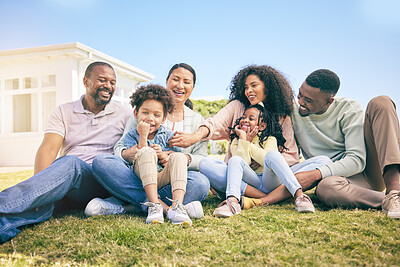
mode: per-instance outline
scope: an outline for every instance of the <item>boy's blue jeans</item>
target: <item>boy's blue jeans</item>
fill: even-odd
[[[0,243],[3,243],[17,235],[20,231],[21,226],[42,222],[48,219],[52,216],[56,202],[66,197],[79,206],[83,207],[93,198],[97,196],[107,196],[107,192],[102,187],[96,180],[93,175],[91,165],[74,156],[67,155],[59,158],[53,162],[50,166],[28,179],[14,186],[0,192]]]
[[[99,154],[94,160],[92,165],[94,174],[99,183],[111,193],[111,194],[119,199],[132,204],[137,207],[147,199],[141,180],[135,175],[132,169],[128,168],[120,158],[111,154]],[[210,184],[207,178],[199,172],[193,171],[188,171],[187,183],[185,196],[183,202],[185,204],[195,201],[203,201],[207,196],[210,188]],[[169,184],[158,190],[158,193],[162,201],[169,205],[173,204],[167,198],[172,199],[172,194],[171,185]]]

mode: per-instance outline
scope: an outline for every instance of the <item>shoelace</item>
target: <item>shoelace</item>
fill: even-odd
[[[187,212],[185,206],[178,201],[180,200],[173,200],[167,197],[165,197],[173,203],[175,203],[175,205],[170,207],[172,208],[171,209],[175,211],[179,211],[178,212],[187,214]]]
[[[221,203],[221,207],[223,204],[223,203],[227,205],[233,214],[235,214],[239,211],[234,207],[233,203],[235,203],[229,199],[226,199],[225,201]]]
[[[400,206],[400,192],[398,193],[397,194],[393,196],[393,201],[394,207],[395,205],[398,209]]]
[[[149,209],[151,213],[158,211],[158,210],[162,209],[162,208],[161,204],[157,203],[147,202],[143,203],[140,204],[147,206],[148,206],[148,210]],[[158,204],[160,205],[157,205]]]
[[[103,203],[105,207],[101,206],[101,210],[104,211],[118,212],[124,209],[122,208],[124,207],[116,205],[112,203],[107,203],[109,202],[104,201],[104,203]]]
[[[311,200],[306,194],[302,194],[299,198],[298,196],[298,200],[304,200],[311,201]]]

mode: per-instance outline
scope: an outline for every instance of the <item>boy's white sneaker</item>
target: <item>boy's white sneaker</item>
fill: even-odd
[[[146,202],[142,204],[148,206],[148,215],[146,219],[146,224],[155,224],[164,223],[163,209],[161,204],[159,203]]]
[[[177,225],[191,226],[192,224],[192,222],[188,215],[186,210],[184,206],[177,200],[175,200],[175,205],[170,207],[167,212],[168,218],[171,222],[172,224]]]
[[[125,210],[122,205],[123,204],[121,201],[114,197],[110,197],[105,199],[97,198],[92,199],[87,205],[85,209],[85,215],[91,217],[89,216],[107,215],[120,214],[125,213]]]
[[[184,207],[189,217],[192,218],[199,219],[204,217],[204,214],[201,202],[199,201],[194,201],[184,205]]]

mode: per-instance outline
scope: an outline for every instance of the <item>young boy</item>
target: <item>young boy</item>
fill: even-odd
[[[178,147],[169,148],[168,144],[168,140],[173,136],[173,132],[168,130],[161,125],[165,121],[167,113],[171,112],[174,107],[174,101],[170,92],[160,85],[155,85],[140,86],[131,96],[131,104],[134,109],[134,115],[138,122],[137,128],[128,132],[124,139],[124,146],[128,148],[135,147],[136,152],[132,167],[133,171],[141,180],[148,199],[144,205],[148,206],[148,215],[146,221],[147,224],[164,222],[163,209],[159,199],[157,191],[162,187],[171,183],[173,201],[172,205],[168,210],[167,214],[170,221],[174,224],[192,225],[192,222],[182,204],[186,189],[187,179],[187,158]]]

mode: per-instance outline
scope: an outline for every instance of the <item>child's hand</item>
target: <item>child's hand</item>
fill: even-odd
[[[139,136],[147,137],[149,134],[150,128],[150,124],[147,123],[143,121],[142,121],[138,123],[137,129]]]
[[[162,149],[160,145],[156,144],[152,144],[149,146],[155,150],[157,155],[158,161],[164,168],[167,163],[169,158],[169,154],[173,152],[171,151],[162,151]]]
[[[246,140],[250,142],[251,142],[258,133],[258,126],[255,126],[253,130],[248,132],[247,132],[246,136]]]
[[[160,145],[156,144],[150,144],[150,147],[154,149],[156,151],[157,155],[162,152],[162,149]]]
[[[246,135],[247,133],[243,130],[239,128],[239,126],[238,124],[235,128],[235,131],[238,136],[239,139],[246,140]]]
[[[174,152],[172,151],[162,151],[159,153],[157,153],[158,159],[158,161],[164,168],[165,166],[168,162],[170,154]]]

